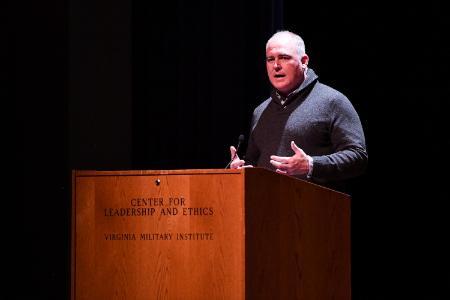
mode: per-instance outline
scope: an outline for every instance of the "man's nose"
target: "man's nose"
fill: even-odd
[[[277,59],[275,59],[274,62],[274,69],[279,70],[281,67],[281,65]]]

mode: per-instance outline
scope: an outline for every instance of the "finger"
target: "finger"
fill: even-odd
[[[289,162],[289,158],[291,157],[283,157],[272,155],[271,157],[270,155],[270,159],[281,163],[287,163]]]
[[[292,150],[297,154],[301,154],[300,155],[304,156],[306,155],[304,151],[296,145],[294,141],[291,141],[291,146]]]
[[[240,167],[241,165],[242,167],[242,161],[238,159],[235,160],[234,159],[230,166],[230,168],[235,169]]]
[[[283,170],[283,171],[287,169],[286,168],[289,166],[278,161],[272,160],[270,160],[270,163],[275,167],[278,169]]]
[[[239,159],[238,155],[236,153],[236,148],[234,146],[230,146],[230,155],[231,153],[230,158],[233,159],[237,159],[235,158]]]
[[[296,145],[294,141],[291,141],[291,149],[296,153],[300,153],[302,150]]]
[[[237,169],[241,167],[245,164],[245,161],[244,160],[236,159],[234,160],[233,161],[230,166],[231,169]]]
[[[276,169],[276,172],[282,174],[287,174],[287,171],[279,170],[281,169]]]
[[[253,165],[243,165],[242,167],[238,167],[241,168],[253,168]]]

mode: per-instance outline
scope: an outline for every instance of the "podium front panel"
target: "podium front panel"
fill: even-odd
[[[162,172],[115,172],[75,171],[73,176],[72,247],[72,299],[243,299],[245,295],[244,245],[245,241],[243,177],[240,172]]]

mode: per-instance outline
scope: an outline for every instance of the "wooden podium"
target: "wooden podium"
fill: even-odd
[[[350,196],[300,180],[258,168],[239,170],[210,169],[206,170],[140,171],[73,171],[71,299],[77,299],[228,299],[350,299]]]

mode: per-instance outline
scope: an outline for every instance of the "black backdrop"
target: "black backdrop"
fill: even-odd
[[[69,297],[70,277],[70,169],[139,169],[222,168],[229,160],[228,146],[236,143],[240,133],[247,135],[252,109],[268,95],[269,88],[264,65],[264,43],[277,29],[290,29],[304,36],[311,65],[324,82],[340,90],[350,98],[361,117],[367,138],[370,160],[370,171],[355,183],[352,206],[352,274],[354,299],[443,299],[450,296],[448,230],[449,226],[447,180],[449,137],[445,106],[449,93],[449,46],[445,45],[449,24],[440,1],[428,1],[426,6],[405,6],[397,9],[387,5],[306,3],[290,0],[213,1],[196,4],[180,0],[161,3],[130,1],[47,1],[26,4],[16,2],[10,28],[16,33],[11,40],[15,65],[14,73],[16,116],[16,161],[13,168],[18,171],[19,199],[12,223],[18,230],[13,241],[14,263],[10,278],[22,288],[12,290],[16,298],[64,299]]]

